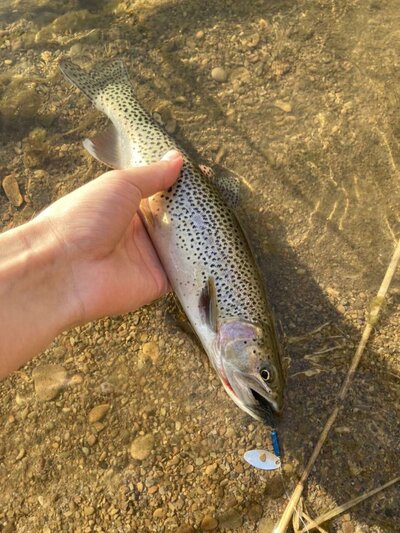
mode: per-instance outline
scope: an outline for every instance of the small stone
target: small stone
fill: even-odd
[[[225,501],[225,505],[227,508],[231,508],[235,507],[238,503],[238,502],[236,498],[233,494],[229,495],[228,495]]]
[[[142,493],[144,488],[144,484],[142,482],[138,482],[136,486],[139,493]]]
[[[96,443],[97,439],[97,437],[95,435],[91,434],[87,437],[87,443],[90,447],[94,445]]]
[[[342,533],[354,533],[355,530],[354,527],[353,523],[350,521],[343,521],[342,523],[341,530],[342,528]]]
[[[69,56],[72,58],[76,57],[82,54],[82,44],[78,43],[76,43],[72,45],[69,50]]]
[[[269,517],[263,517],[259,523],[258,528],[258,533],[273,533],[275,526],[274,521]]]
[[[156,518],[162,518],[164,517],[166,513],[165,509],[161,508],[157,508],[153,513],[153,517]]]
[[[291,112],[292,110],[292,106],[290,103],[282,101],[283,100],[276,100],[274,104],[275,106],[276,107],[287,113]]]
[[[19,451],[18,455],[17,455],[15,460],[18,461],[22,459],[25,455],[26,452],[25,451],[22,447]]]
[[[250,521],[257,521],[262,517],[263,511],[263,507],[259,504],[255,502],[251,502],[247,510],[247,514]]]
[[[235,435],[235,431],[232,427],[228,427],[225,433],[225,436],[229,438],[234,436]]]
[[[294,469],[293,465],[292,465],[289,463],[285,463],[283,467],[283,470],[285,474],[289,475],[293,473]]]
[[[189,464],[183,469],[184,473],[189,474],[193,473],[194,469],[194,466],[191,464]]]
[[[216,529],[218,525],[218,521],[211,515],[207,514],[203,518],[200,526],[202,530],[206,531],[210,531]]]
[[[208,465],[206,466],[205,470],[205,474],[208,476],[210,476],[214,474],[218,466],[216,463],[212,463],[214,464]]]
[[[77,385],[82,383],[83,381],[83,376],[79,374],[75,374],[70,378],[69,383],[71,385]]]
[[[172,134],[176,131],[177,123],[175,119],[172,118],[166,122],[165,127],[167,133]]]
[[[246,45],[250,48],[254,48],[259,44],[260,40],[260,35],[259,33],[255,33],[249,37],[246,42]]]
[[[148,488],[148,494],[152,495],[153,494],[157,492],[159,488],[157,485],[154,485]]]
[[[50,401],[57,397],[60,392],[67,384],[67,374],[65,369],[60,365],[53,365],[50,364],[46,365],[42,365],[35,368],[32,373],[35,388],[35,392],[38,398],[43,401]]]
[[[23,198],[20,192],[18,183],[14,175],[12,174],[5,177],[2,182],[2,186],[7,197],[10,202],[16,207],[21,206],[23,202]]]
[[[100,404],[102,405],[98,405],[91,409],[88,415],[88,419],[91,424],[98,422],[104,418],[110,407],[110,404]]]
[[[212,79],[213,79],[218,82],[223,83],[221,82],[226,82],[228,78],[228,74],[226,70],[224,68],[220,67],[216,67],[212,69],[211,74]]]
[[[200,30],[195,34],[196,39],[200,40],[203,39],[205,34],[204,31]]]
[[[145,359],[150,359],[154,363],[158,360],[159,356],[159,348],[156,342],[152,341],[143,344],[142,348],[142,352],[144,356]]]
[[[137,437],[132,443],[130,449],[130,453],[133,459],[142,460],[146,459],[150,454],[154,446],[154,438],[152,434],[148,434],[146,435]]]
[[[219,516],[219,525],[221,529],[233,529],[241,526],[243,521],[243,517],[237,509],[231,508],[224,512]]]
[[[161,125],[165,125],[164,124],[161,114],[157,112],[153,112],[153,117],[156,122]]]
[[[4,62],[5,65],[9,66],[13,64],[13,60],[11,59],[5,59]]]
[[[94,514],[95,510],[94,507],[90,506],[84,506],[83,511],[84,515],[89,516],[93,514]]]
[[[195,529],[191,526],[186,524],[183,524],[177,528],[176,533],[195,533]]]

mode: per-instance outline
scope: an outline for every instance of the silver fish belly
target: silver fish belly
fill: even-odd
[[[226,390],[239,407],[258,419],[270,419],[271,415],[281,411],[284,381],[279,347],[271,315],[257,268],[249,246],[233,211],[225,202],[213,179],[208,178],[164,130],[152,118],[142,107],[136,99],[123,63],[117,61],[87,73],[69,61],[63,61],[60,66],[66,77],[86,94],[98,108],[112,120],[109,130],[92,140],[85,139],[84,145],[94,157],[114,168],[124,168],[157,162],[170,148],[178,148],[183,155],[184,162],[181,174],[174,186],[143,201],[141,209],[148,232],[179,301]]]

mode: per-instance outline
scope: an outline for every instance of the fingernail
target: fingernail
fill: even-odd
[[[181,157],[181,155],[177,150],[173,149],[171,150],[169,150],[166,154],[165,153],[161,159],[163,161],[172,161]]]

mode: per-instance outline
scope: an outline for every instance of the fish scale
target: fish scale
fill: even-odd
[[[247,241],[233,211],[223,200],[212,179],[206,176],[168,134],[137,101],[124,65],[120,60],[88,73],[69,61],[62,61],[61,68],[66,77],[86,94],[98,109],[104,112],[112,122],[107,132],[90,141],[86,139],[83,144],[94,157],[115,168],[124,168],[157,162],[169,149],[177,149],[183,154],[183,166],[177,182],[167,190],[142,201],[141,210],[149,234],[168,276],[173,289],[229,395],[243,409],[258,419],[281,409],[283,381],[279,350],[272,319],[255,262]],[[268,383],[261,376],[262,371],[270,378]]]

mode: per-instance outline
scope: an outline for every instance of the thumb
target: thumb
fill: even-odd
[[[118,178],[128,181],[138,189],[141,194],[141,198],[145,198],[154,194],[159,191],[167,189],[176,181],[183,163],[182,155],[177,150],[170,150],[163,156],[161,160],[153,164],[128,169],[112,171],[108,174],[118,173]]]

